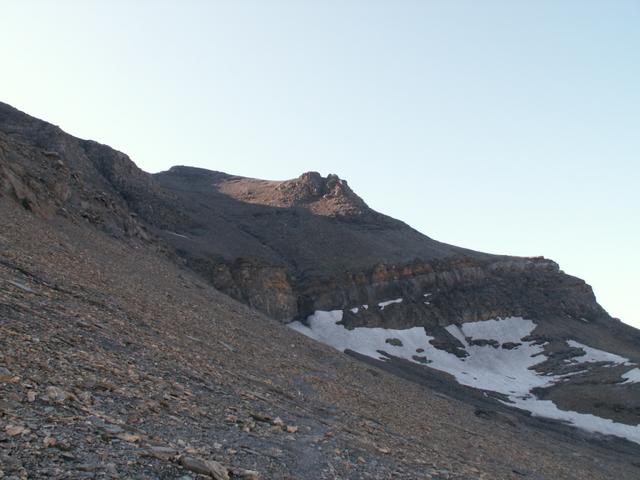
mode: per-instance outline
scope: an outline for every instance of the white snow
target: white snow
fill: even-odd
[[[378,307],[382,310],[389,305],[396,303],[400,303],[404,300],[401,298],[399,298],[397,299],[385,301],[378,303]]]
[[[640,443],[640,425],[632,426],[613,422],[593,415],[561,410],[551,401],[537,399],[531,392],[534,388],[547,387],[562,381],[567,375],[545,375],[535,371],[533,367],[545,361],[544,346],[522,339],[529,336],[537,326],[533,321],[517,317],[450,325],[446,329],[450,334],[460,341],[469,355],[461,358],[433,346],[430,342],[434,338],[426,334],[424,328],[394,329],[360,327],[349,330],[338,324],[342,319],[343,311],[337,310],[329,312],[317,311],[307,319],[307,325],[297,321],[288,325],[293,329],[341,351],[350,350],[380,360],[386,360],[390,356],[402,358],[415,363],[423,363],[413,358],[418,348],[425,351],[419,355],[427,358],[429,367],[449,373],[461,384],[476,388],[505,394],[511,403],[506,404],[529,411],[534,415],[556,419],[595,433],[615,435]],[[619,365],[631,365],[628,359],[572,341],[568,341],[569,346],[582,348],[586,353],[571,360],[575,364],[606,362]],[[640,382],[640,369],[636,368],[624,374],[625,383]],[[490,340],[500,345],[471,345],[468,340]],[[512,349],[502,349],[501,345],[508,342],[522,344]],[[402,343],[398,346],[386,343],[387,339],[398,339]],[[392,303],[399,303],[402,299],[379,303],[381,308]]]
[[[633,364],[629,362],[629,359],[602,350],[596,349],[572,340],[568,340],[567,343],[570,347],[580,348],[586,352],[584,354],[567,361],[570,363],[591,363],[604,362],[616,365],[621,365],[632,366]]]
[[[293,329],[316,340],[329,345],[341,351],[350,350],[374,358],[382,360],[387,359],[379,351],[387,351],[392,355],[408,359],[415,354],[416,349],[429,347],[428,341],[432,338],[426,335],[424,328],[420,327],[399,330],[389,329],[360,327],[349,330],[341,325],[336,324],[342,320],[343,311],[338,310],[328,312],[317,311],[307,319],[308,326],[298,322],[294,322],[288,325]],[[386,343],[386,339],[397,338],[402,342],[402,346],[396,346]]]
[[[572,411],[560,410],[551,400],[541,400],[530,394],[528,397],[514,399],[514,404],[503,402],[507,405],[515,406],[522,409],[530,411],[535,416],[543,417],[561,421],[590,432],[621,437],[640,444],[640,425],[629,425],[620,423],[590,414],[584,414]]]
[[[355,314],[357,314],[360,310],[360,308],[367,310],[368,309],[368,305],[362,305],[361,307],[355,307],[350,309],[351,312]]]
[[[530,368],[545,361],[546,357],[541,355],[544,350],[542,345],[535,345],[531,342],[522,342],[522,338],[530,334],[535,328],[535,322],[517,317],[506,318],[506,319],[467,323],[460,326],[450,325],[445,329],[463,344],[469,356],[463,359],[431,346],[435,359],[431,367],[451,373],[459,383],[477,388],[499,392],[509,395],[526,394],[533,388],[547,386],[553,383],[553,378],[541,375]],[[517,342],[523,344],[510,350],[489,345],[481,346],[467,343],[467,337],[476,340],[484,339],[497,341],[501,345],[507,342]]]
[[[639,368],[635,368],[631,370],[630,370],[623,374],[622,373],[622,377],[626,380],[623,384],[627,384],[640,383],[640,370]]]
[[[388,358],[382,352],[414,362],[420,363],[412,358],[419,348],[424,350],[421,356],[426,356],[432,367],[452,374],[459,383],[477,388],[509,394],[514,393],[527,394],[531,388],[547,386],[554,380],[550,377],[544,377],[529,368],[544,361],[543,347],[525,342],[521,346],[510,350],[488,346],[468,345],[464,335],[478,339],[483,338],[489,339],[493,336],[502,342],[515,342],[527,335],[536,327],[534,322],[517,318],[511,318],[486,322],[475,322],[483,325],[465,324],[461,327],[450,326],[446,329],[463,344],[470,355],[463,359],[433,346],[430,342],[433,338],[427,335],[423,327],[396,330],[392,329],[359,327],[349,330],[342,325],[337,325],[342,319],[342,310],[336,310],[329,312],[318,311],[307,319],[308,326],[298,322],[291,323],[290,327],[316,340],[329,345],[341,351],[350,350],[381,360]],[[402,342],[402,346],[395,346],[385,342],[391,338],[397,338]]]
[[[183,238],[188,239],[189,239],[189,237],[185,235],[181,234],[171,231],[165,230],[166,233]]]

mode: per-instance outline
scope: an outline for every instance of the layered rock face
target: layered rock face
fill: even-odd
[[[357,316],[346,313],[345,323],[354,326],[384,326],[390,328],[402,328],[408,326],[424,326],[429,328],[457,323],[471,322],[510,316],[539,317],[547,315],[597,319],[606,317],[606,313],[596,302],[591,289],[584,281],[561,273],[557,264],[544,258],[479,260],[468,257],[438,260],[430,262],[417,261],[404,265],[379,265],[367,272],[347,275],[333,283],[313,282],[304,293],[309,299],[309,308],[301,314],[305,316],[315,310],[329,310],[336,305],[343,305],[347,308],[375,305],[381,302],[402,298],[398,305],[387,309],[372,308],[360,309]]]

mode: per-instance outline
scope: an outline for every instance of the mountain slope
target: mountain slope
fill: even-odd
[[[610,442],[601,445],[562,431],[544,431],[528,417],[510,415],[494,408],[481,410],[358,362],[310,340],[220,294],[188,270],[175,265],[147,246],[133,246],[65,218],[56,224],[38,218],[11,203],[0,200],[0,266],[3,280],[0,286],[0,348],[2,413],[0,419],[1,468],[8,477],[27,471],[30,478],[85,478],[91,475],[174,478],[191,472],[181,464],[180,456],[215,460],[231,469],[259,470],[262,478],[402,478],[473,479],[482,477],[506,479],[535,478],[637,478],[640,468],[632,465],[636,453],[620,443],[613,451]]]
[[[640,362],[640,332],[608,316],[584,281],[564,274],[551,260],[490,255],[443,244],[369,208],[340,178],[309,173],[285,182],[262,181],[182,166],[153,176],[141,171],[123,154],[98,143],[77,139],[42,121],[0,103],[0,198],[5,220],[2,233],[5,276],[2,319],[12,333],[3,337],[3,351],[30,352],[43,359],[62,344],[67,355],[78,343],[86,353],[100,348],[99,364],[113,365],[146,354],[143,370],[159,368],[167,379],[179,364],[191,372],[210,369],[213,362],[239,351],[225,371],[233,379],[258,376],[265,382],[282,382],[270,405],[285,402],[289,392],[301,392],[305,402],[320,402],[308,418],[319,423],[337,394],[342,415],[359,415],[362,397],[373,399],[363,417],[387,425],[402,445],[388,464],[383,461],[386,449],[365,435],[362,469],[383,479],[399,464],[405,478],[419,478],[420,465],[399,452],[415,452],[416,458],[428,456],[425,446],[440,442],[439,454],[454,478],[475,478],[474,468],[495,478],[522,478],[514,469],[533,479],[536,471],[558,478],[579,478],[584,466],[572,454],[604,459],[594,477],[635,478],[628,455],[638,447],[618,438],[594,434],[527,416],[523,410],[538,411],[523,402],[516,411],[505,405],[534,399],[538,408],[546,399],[565,415],[595,415],[603,422],[615,421],[616,428],[635,427],[640,419],[640,386],[633,373]],[[26,418],[47,403],[20,405],[32,383],[46,393],[44,378],[24,380],[22,371],[38,376],[28,356],[10,354],[3,361],[11,375],[5,387],[13,402],[5,427],[19,427],[11,418]],[[140,405],[139,422],[157,421],[166,444],[171,423],[141,405],[151,398],[187,424],[186,436],[205,420],[171,403],[150,385],[139,387],[123,411]],[[252,459],[252,465],[278,476],[288,471],[307,478],[314,469],[335,469],[329,444],[310,465],[288,461],[276,468]],[[340,353],[314,344],[251,309],[236,304],[210,286],[279,321],[299,320],[296,329],[380,368],[374,370],[349,361]],[[88,390],[73,365],[61,361],[56,382],[80,395]],[[253,427],[235,437],[220,426],[201,437],[209,442],[218,435],[239,442]],[[129,388],[125,375],[121,387],[106,388],[106,406]],[[57,331],[60,322],[67,325],[69,309],[78,309],[78,328]],[[437,420],[441,415],[478,428],[458,430]],[[356,479],[364,474],[342,459],[341,475]],[[233,402],[247,394],[229,388],[217,400]],[[53,307],[36,292],[33,282],[45,289],[44,297],[63,295]],[[100,314],[102,328],[89,323],[89,334],[81,333],[87,318]],[[548,464],[536,468],[536,460],[513,449],[529,449]],[[292,446],[265,439],[265,445],[295,454]],[[43,332],[44,344],[30,340],[25,328]],[[477,383],[461,377],[472,368],[480,368]],[[207,379],[205,391],[216,391],[211,382],[222,382],[220,372]],[[494,387],[513,380],[528,389]],[[235,464],[233,458],[209,450],[207,454]],[[476,439],[489,451],[471,454]],[[518,357],[522,369],[501,369]],[[361,350],[362,339],[375,335],[369,349]],[[197,341],[204,341],[204,350],[190,357]],[[193,404],[194,412],[206,407],[204,397]],[[413,343],[407,332],[419,332],[419,343]],[[342,339],[356,335],[356,341],[345,347]],[[539,443],[531,441],[531,435],[543,435]],[[325,396],[316,397],[318,381]],[[625,359],[615,360],[595,348]],[[145,436],[155,428],[145,422]]]

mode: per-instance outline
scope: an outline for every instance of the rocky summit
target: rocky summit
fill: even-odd
[[[0,102],[0,478],[255,479],[640,479],[640,332],[607,314],[584,281],[566,274],[550,259],[491,255],[441,243],[371,208],[340,177],[309,172],[289,181],[265,181],[179,165],[156,175],[141,171],[125,154],[93,141],[79,139]]]

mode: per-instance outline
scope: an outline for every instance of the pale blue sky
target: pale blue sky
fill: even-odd
[[[125,152],[143,169],[154,172],[185,164],[267,179],[287,179],[309,170],[340,174],[375,209],[403,220],[436,239],[479,250],[516,255],[543,255],[559,262],[564,270],[587,280],[608,312],[640,328],[639,257],[640,218],[640,3],[636,1],[477,1],[181,1],[57,1],[0,0],[0,99],[82,137],[95,139]]]

